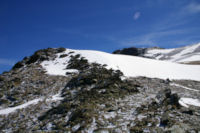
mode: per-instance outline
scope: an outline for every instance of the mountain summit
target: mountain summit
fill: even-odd
[[[92,133],[111,132],[119,133],[124,132],[154,132],[158,133],[163,132],[196,132],[200,130],[199,124],[200,122],[199,115],[200,103],[199,99],[200,95],[200,65],[194,65],[179,64],[175,62],[164,61],[135,56],[111,54],[99,51],[85,50],[76,50],[61,48],[49,48],[37,51],[32,56],[27,57],[15,64],[10,72],[5,72],[0,75],[0,132],[65,132],[69,133],[74,132]],[[150,54],[150,50],[144,54]]]
[[[71,70],[66,69],[66,66],[71,58],[71,56],[79,55],[84,58],[88,60],[88,62],[93,63],[97,63],[102,65],[106,64],[107,66],[106,68],[110,69],[119,70],[123,72],[125,76],[131,77],[142,76],[155,78],[168,79],[166,78],[173,79],[185,79],[200,80],[200,66],[192,66],[174,63],[169,62],[150,59],[133,56],[121,55],[110,54],[108,53],[98,51],[86,50],[77,50],[65,49],[67,50],[62,53],[57,54],[57,57],[53,60],[43,61],[41,64],[46,70],[48,74],[57,75],[65,75],[66,72],[71,71]],[[63,57],[63,55],[70,55],[70,56],[67,56]],[[61,56],[62,58],[59,57]]]

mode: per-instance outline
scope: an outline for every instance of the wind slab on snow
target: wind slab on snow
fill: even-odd
[[[46,69],[46,70],[48,74],[55,75],[61,75],[65,76],[66,72],[77,72],[77,70],[69,69],[67,71],[66,67],[70,58],[70,56],[64,57],[65,58],[60,58],[58,57],[62,54],[69,54],[71,51],[72,55],[80,54],[83,58],[84,56],[90,63],[95,62],[101,64],[106,64],[107,68],[111,68],[115,70],[119,69],[123,72],[125,76],[131,77],[142,76],[153,78],[170,79],[187,79],[200,81],[200,66],[198,65],[188,65],[180,64],[164,61],[149,59],[140,57],[123,55],[116,55],[98,51],[86,50],[76,50],[66,49],[66,51],[58,54],[56,59],[52,61],[45,61],[40,64]]]

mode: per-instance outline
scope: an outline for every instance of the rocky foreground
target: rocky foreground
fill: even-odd
[[[188,80],[175,80],[171,81],[167,79],[165,80],[160,79],[143,77],[127,78],[123,76],[123,73],[118,70],[106,69],[106,65],[102,65],[95,63],[90,63],[80,55],[66,54],[62,54],[59,58],[69,56],[70,60],[65,69],[74,69],[79,71],[68,72],[65,76],[46,75],[45,69],[40,65],[43,60],[53,60],[57,53],[62,53],[65,49],[61,48],[57,49],[49,49],[37,51],[34,55],[25,58],[16,64],[11,71],[0,74],[0,132],[10,133],[15,132],[76,132],[117,133],[125,133],[131,132],[136,133],[149,132],[160,133],[164,132],[185,133],[189,132],[196,133],[200,132],[200,105],[186,102],[184,98],[199,99],[200,95],[200,82]]]

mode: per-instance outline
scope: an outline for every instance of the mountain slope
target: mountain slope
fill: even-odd
[[[72,70],[66,70],[66,66],[71,57],[67,56],[62,58],[59,57],[62,55],[68,55],[72,52],[72,55],[80,54],[81,56],[86,58],[89,62],[95,62],[101,64],[106,64],[107,68],[111,68],[115,70],[119,69],[119,70],[123,72],[125,76],[133,77],[138,76],[144,76],[153,78],[170,79],[183,79],[200,80],[200,66],[195,66],[179,64],[169,62],[150,59],[139,57],[133,56],[119,55],[111,54],[103,52],[87,50],[73,50],[67,49],[64,53],[59,53],[55,59],[56,60],[50,61],[45,61],[41,64],[46,70],[49,74],[58,75],[65,75],[66,71],[67,72]]]
[[[161,71],[159,68],[158,75],[156,75],[155,65],[161,66],[167,69],[164,65],[171,65],[177,69],[192,71],[199,68],[194,66],[178,64],[136,57],[119,55],[114,55],[102,52],[86,50],[73,50],[62,48],[49,48],[37,51],[31,57],[26,57],[15,65],[12,70],[5,72],[0,75],[0,132],[4,133],[21,132],[67,132],[65,133],[81,132],[85,133],[110,132],[118,133],[153,132],[157,133],[164,132],[196,132],[200,131],[200,119],[199,115],[200,103],[200,82],[192,80],[165,80],[156,78],[138,77],[128,77],[125,75],[133,76],[137,76],[134,71],[140,69],[136,67],[142,66],[142,70],[149,68],[143,65],[149,65],[154,72],[153,75],[148,74],[147,76],[155,76],[162,78]],[[181,74],[180,70],[177,70],[180,77],[185,76],[186,73]],[[188,73],[189,76],[193,78],[198,75]],[[121,69],[126,75],[119,70],[113,70],[108,68]],[[138,75],[146,74],[139,70]]]
[[[200,61],[200,43],[196,44],[183,47],[171,49],[148,49],[144,55],[144,56],[157,59],[160,60],[164,60],[174,62],[184,63],[188,63],[198,61]]]
[[[162,49],[158,47],[148,48],[134,48],[136,47],[126,48],[121,50],[117,50],[112,53],[115,54],[119,54],[130,55],[144,57],[159,60],[163,60],[173,62],[188,64],[200,64],[200,43],[197,43],[197,44],[185,46],[185,47],[176,48],[168,49]]]

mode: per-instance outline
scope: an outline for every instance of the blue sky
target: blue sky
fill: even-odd
[[[177,47],[200,42],[200,0],[58,0],[0,0],[0,73],[6,70],[9,70],[15,62],[21,60],[25,56],[30,56],[35,51],[42,48],[53,47],[63,47],[75,49],[90,49],[99,50],[107,52],[111,52],[117,49],[121,48],[134,46],[139,47],[144,47],[159,46],[165,48]]]

